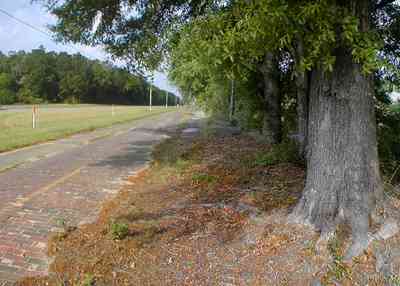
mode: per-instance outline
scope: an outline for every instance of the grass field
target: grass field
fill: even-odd
[[[398,104],[394,104],[392,107],[392,109],[398,112],[400,112],[400,103],[396,103]]]
[[[33,130],[32,125],[32,109],[28,106],[16,107],[14,106],[0,107],[0,152],[8,151],[13,149],[60,138],[79,132],[93,130],[97,128],[110,126],[114,124],[130,121],[162,113],[168,111],[163,107],[153,107],[153,111],[149,112],[147,107],[131,106],[114,106],[114,116],[112,116],[112,107],[103,105],[47,105],[39,107],[37,127]],[[172,107],[167,110],[173,110]]]

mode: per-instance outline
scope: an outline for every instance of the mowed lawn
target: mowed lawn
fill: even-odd
[[[130,121],[163,113],[168,110],[163,107],[154,107],[150,113],[148,107],[138,106],[114,106],[114,116],[112,116],[112,107],[104,105],[76,105],[72,106],[64,105],[45,105],[39,106],[38,119],[36,128],[32,129],[32,108],[28,106],[26,107],[0,107],[0,152],[11,150],[17,148],[64,137],[78,132],[87,131],[102,127],[107,127],[116,124]],[[171,106],[168,111],[174,110]]]

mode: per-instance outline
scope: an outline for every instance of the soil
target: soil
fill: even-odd
[[[325,248],[317,245],[318,233],[305,226],[287,224],[287,216],[299,198],[304,186],[304,168],[300,162],[283,162],[276,159],[273,164],[263,164],[257,159],[270,151],[271,147],[261,143],[246,134],[220,134],[213,132],[203,132],[192,136],[182,136],[178,133],[158,146],[153,154],[154,160],[150,168],[132,178],[115,199],[106,203],[97,221],[77,228],[65,226],[65,232],[54,234],[50,239],[48,253],[53,258],[48,277],[29,277],[16,285],[251,285],[400,285],[399,273],[400,265],[395,253],[400,254],[400,236],[393,237],[386,241],[373,242],[369,250],[349,264],[342,263],[342,254],[347,242],[348,231],[345,226],[339,228],[336,235]]]

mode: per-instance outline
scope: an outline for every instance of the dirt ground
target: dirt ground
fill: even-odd
[[[95,223],[76,228],[65,226],[65,232],[53,235],[48,252],[53,259],[48,277],[27,278],[16,285],[225,285],[400,285],[399,271],[400,235],[386,241],[372,242],[369,250],[349,264],[342,262],[343,249],[348,245],[348,230],[344,227],[339,228],[336,235],[323,249],[316,246],[318,234],[304,226],[286,224],[287,216],[301,194],[304,182],[304,168],[301,163],[275,151],[275,157],[267,157],[274,151],[248,135],[219,134],[215,132],[202,132],[193,136],[182,136],[177,134],[158,146],[153,155],[154,161],[149,169],[132,178],[115,199],[105,204],[99,218]],[[393,202],[399,204],[394,197]]]

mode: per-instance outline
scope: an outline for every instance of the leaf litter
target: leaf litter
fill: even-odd
[[[68,228],[65,232],[54,234],[49,241],[48,253],[52,260],[48,277],[28,277],[16,284],[22,286],[47,285],[273,285],[395,285],[400,262],[395,260],[391,261],[392,275],[389,282],[375,266],[376,260],[374,250],[384,246],[382,242],[377,242],[360,258],[351,265],[345,265],[334,253],[344,246],[337,241],[324,251],[316,250],[317,233],[305,226],[286,224],[286,218],[300,196],[304,185],[304,167],[297,162],[280,162],[266,166],[256,163],[260,153],[270,152],[271,147],[262,144],[246,134],[221,136],[214,132],[196,136],[192,138],[183,137],[178,133],[157,146],[153,153],[153,163],[149,169],[133,177],[115,198],[105,203],[97,221],[77,228]],[[123,237],[112,235],[112,230],[126,227]],[[391,238],[389,245],[399,245],[395,250],[399,251],[400,237]]]

